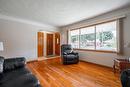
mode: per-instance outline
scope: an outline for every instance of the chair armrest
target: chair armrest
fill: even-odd
[[[67,52],[63,52],[63,55],[67,55],[68,53]]]
[[[78,55],[78,53],[74,51],[73,51],[70,53],[68,54]]]
[[[15,57],[17,58],[13,58],[5,59],[4,62],[4,71],[12,70],[17,68],[24,67],[26,63],[26,59],[23,57]]]
[[[75,51],[71,52],[76,55],[78,55],[78,52],[73,52]]]

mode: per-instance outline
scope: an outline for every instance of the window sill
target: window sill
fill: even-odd
[[[89,51],[96,52],[109,53],[119,53],[115,51],[102,50],[95,50],[83,49],[78,49],[74,48],[74,50],[85,51]]]

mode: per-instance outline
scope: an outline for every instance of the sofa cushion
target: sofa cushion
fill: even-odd
[[[4,61],[4,57],[1,57],[0,55],[0,74],[4,73],[3,72],[3,67]]]
[[[34,75],[30,74],[25,74],[23,75],[22,75],[12,80],[8,81],[3,84],[2,83],[0,87],[41,87],[39,86],[38,85],[39,82]]]
[[[1,77],[0,80],[0,84],[2,84],[8,81],[10,81],[14,79],[16,79],[21,76],[26,74],[31,73],[29,70],[23,67],[24,68],[19,68],[8,72],[4,72]]]
[[[19,68],[24,67],[26,62],[24,61],[26,61],[24,57],[20,57],[16,58],[12,58],[6,59],[4,61],[4,72],[12,70]]]

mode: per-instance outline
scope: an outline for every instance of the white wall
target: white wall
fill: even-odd
[[[60,43],[64,44],[67,43],[67,30],[70,29],[76,28],[82,26],[84,26],[88,24],[94,23],[98,21],[108,19],[113,17],[122,15],[126,15],[126,18],[122,21],[124,22],[123,29],[123,37],[124,41],[123,44],[128,44],[126,43],[130,42],[130,6],[125,8],[124,8],[113,11],[99,16],[86,20],[76,23],[60,28],[62,29],[61,34],[62,42]],[[130,56],[130,48],[125,48],[123,45],[124,48],[123,52],[125,53],[122,55],[118,55],[114,53],[105,53],[99,52],[83,51],[78,51],[80,56],[80,60],[82,60],[90,62],[99,64],[111,67],[113,66],[113,62],[114,58],[128,58],[126,57]]]
[[[0,52],[0,55],[6,57],[6,58],[9,57],[17,57],[21,56],[26,57],[28,61],[31,60],[35,60],[37,57],[37,33],[39,30],[52,31],[58,31],[60,30],[55,28],[44,26],[46,27],[42,26],[38,26],[25,23],[16,21],[14,20],[8,20],[0,18],[0,42],[2,41],[4,44],[4,51],[2,52]]]

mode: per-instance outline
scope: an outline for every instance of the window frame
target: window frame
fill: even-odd
[[[70,39],[68,38],[70,38],[69,33],[69,31],[78,30],[79,30],[79,48],[73,48],[74,50],[87,51],[101,52],[108,53],[119,53],[118,50],[119,49],[121,48],[118,48],[119,43],[118,42],[119,42],[118,40],[119,38],[117,36],[120,34],[117,34],[117,33],[121,31],[117,31],[118,30],[120,29],[117,29],[118,28],[119,28],[118,24],[119,26],[117,18],[116,20],[112,20],[99,23],[86,26],[78,28],[72,29],[68,31],[68,37],[67,42],[70,43]],[[97,50],[96,47],[96,26],[101,24],[110,23],[111,22],[116,22],[116,35],[116,39],[117,41],[116,40],[117,50],[116,51],[108,50]],[[94,26],[95,30],[94,28],[95,32],[94,31],[95,35],[95,45],[94,43],[95,48],[93,49],[81,49],[80,46],[80,41],[81,29],[84,28],[91,27]]]

